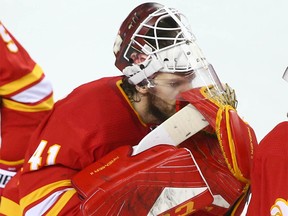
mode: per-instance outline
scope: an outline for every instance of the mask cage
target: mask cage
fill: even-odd
[[[157,53],[171,48],[181,44],[184,44],[190,41],[195,41],[195,38],[188,23],[187,18],[183,14],[179,13],[176,9],[172,9],[165,7],[157,10],[153,13],[148,16],[138,27],[134,33],[128,46],[124,54],[124,58],[129,62],[130,56],[133,52],[141,53],[145,53],[147,55],[152,55]]]

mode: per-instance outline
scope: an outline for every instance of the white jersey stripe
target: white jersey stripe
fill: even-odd
[[[50,94],[52,93],[52,86],[50,82],[44,77],[44,79],[42,80],[37,84],[11,97],[12,100],[22,103],[35,103],[42,100],[42,99],[46,97]]]

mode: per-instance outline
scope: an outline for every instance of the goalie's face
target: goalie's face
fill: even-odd
[[[152,79],[148,79],[149,82],[148,87],[149,92],[154,95],[164,100],[168,103],[172,105],[175,105],[177,96],[181,93],[188,90],[192,88],[192,81],[194,76],[194,72],[182,73],[172,73],[158,72],[154,78]]]
[[[177,97],[180,93],[191,89],[191,80],[193,76],[193,73],[186,74],[168,73],[164,73],[158,72],[154,78],[149,80],[149,84],[147,85],[148,89],[149,99],[149,108],[151,113],[161,122],[165,121],[168,118],[175,114],[176,110],[176,101]]]

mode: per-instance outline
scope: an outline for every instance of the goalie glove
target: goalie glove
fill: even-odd
[[[82,198],[81,212],[85,215],[123,215],[127,216],[142,215],[188,215],[212,203],[213,198],[207,185],[190,151],[184,148],[179,149],[175,147],[167,145],[160,145],[149,149],[135,156],[131,156],[132,152],[132,147],[128,146],[121,147],[111,152],[96,162],[92,164],[77,174],[72,179],[72,183]]]
[[[249,192],[248,190],[250,183],[250,177],[253,155],[254,157],[254,150],[257,146],[257,140],[253,129],[238,116],[236,109],[237,102],[234,91],[227,84],[225,91],[221,94],[211,94],[211,92],[216,91],[212,85],[208,90],[206,87],[199,88],[195,88],[181,94],[183,98],[194,106],[206,119],[213,130],[212,132],[217,136],[218,144],[228,169],[238,181],[245,184],[242,189],[243,193],[234,205],[234,207],[232,215],[237,215],[242,209],[246,197]]]
[[[182,92],[182,97],[196,107],[201,114],[202,114],[212,127],[216,134],[221,147],[223,156],[225,159],[228,167],[235,177],[242,182],[250,184],[250,171],[255,147],[257,146],[257,140],[253,129],[239,117],[235,108],[237,103],[235,93],[227,84],[226,89],[222,95],[215,95],[214,97],[210,97],[206,87],[202,88],[195,88],[183,93]],[[213,91],[213,86],[208,90],[209,91]]]

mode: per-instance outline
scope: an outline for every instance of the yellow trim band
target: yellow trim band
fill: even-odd
[[[36,64],[32,71],[28,74],[24,76],[17,80],[11,82],[2,86],[0,86],[0,95],[8,95],[24,87],[29,85],[34,82],[38,80],[42,77],[43,73],[43,72],[42,68],[38,65]]]
[[[14,161],[10,161],[0,160],[0,164],[9,165],[19,165],[24,163],[24,159],[20,159],[22,160]]]
[[[23,211],[26,207],[40,199],[47,195],[57,188],[62,187],[71,187],[71,181],[69,180],[64,180],[56,182],[44,186],[32,192],[21,199],[20,202],[21,210]]]
[[[223,143],[222,136],[220,132],[221,124],[222,119],[223,107],[219,107],[219,109],[217,113],[216,122],[215,128],[217,137],[219,142],[220,147],[224,158],[226,162],[227,166],[231,173],[235,176],[235,173],[233,169],[232,164],[230,164],[228,159],[227,156],[226,151],[224,149]],[[231,157],[232,159],[232,156]]]
[[[200,89],[200,93],[206,98],[207,98],[219,108],[216,115],[215,126],[215,130],[222,152],[223,156],[230,171],[236,178],[242,182],[247,183],[250,181],[244,177],[240,169],[239,168],[237,161],[235,146],[234,141],[232,135],[229,119],[229,110],[235,110],[236,112],[236,109],[229,105],[224,105],[219,102],[219,101],[212,98],[209,98],[206,92],[205,93],[206,88],[204,87]],[[223,112],[224,112],[226,120],[225,122],[227,130],[227,139],[230,151],[226,153],[224,149],[222,137],[220,132],[222,117]],[[233,164],[230,164],[228,159],[227,157],[227,153],[229,153],[231,157],[231,163]]]
[[[36,112],[40,111],[51,110],[54,104],[53,94],[49,98],[40,103],[36,105],[31,105],[25,104],[10,100],[6,99],[3,99],[3,106],[10,109],[19,111],[30,112]]]
[[[225,110],[226,120],[226,124],[228,137],[228,141],[229,143],[232,160],[233,165],[235,174],[235,177],[239,180],[243,182],[247,183],[250,181],[244,177],[238,165],[236,154],[235,146],[234,141],[232,137],[232,134],[230,124],[229,114],[229,110],[235,110],[232,107],[228,106],[227,106]]]
[[[147,124],[144,123],[140,116],[135,109],[131,103],[128,97],[124,91],[121,86],[122,82],[122,80],[118,80],[116,83],[117,86],[121,93],[128,103],[136,115],[143,126],[147,127]]]
[[[65,192],[63,195],[52,208],[46,215],[47,216],[52,216],[59,215],[59,213],[71,198],[75,193],[76,195],[76,191],[75,189],[71,189],[71,190]]]
[[[20,205],[16,203],[11,200],[8,199],[2,196],[1,198],[0,213],[4,215],[9,216],[22,215]]]

